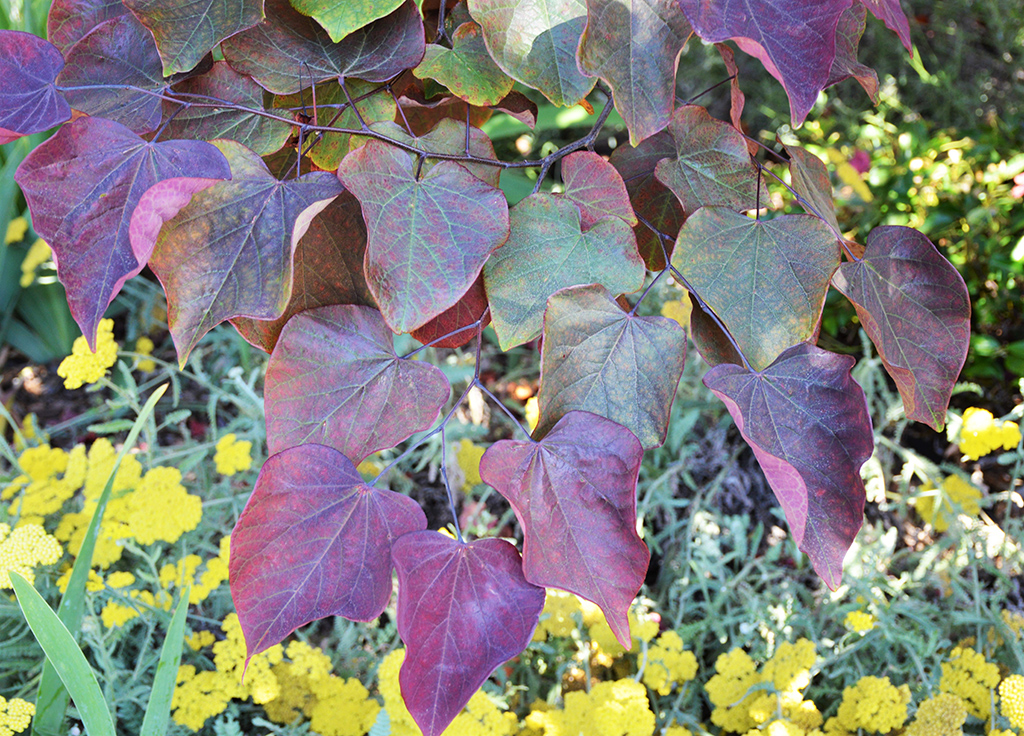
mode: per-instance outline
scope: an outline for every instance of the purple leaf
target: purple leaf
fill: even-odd
[[[863,5],[857,4],[846,10],[840,18],[836,34],[836,54],[829,75],[826,87],[830,87],[848,78],[855,78],[876,105],[878,101],[878,81],[876,71],[860,63],[857,59],[858,46],[865,29],[866,12]]]
[[[125,14],[129,11],[120,0],[53,0],[47,18],[47,29],[46,36],[62,53],[66,53],[72,45],[89,33],[95,27],[108,20]]]
[[[93,116],[106,118],[122,124],[139,134],[150,132],[159,126],[162,116],[162,104],[160,98],[150,92],[164,93],[168,86],[163,77],[161,61],[152,34],[132,15],[128,13],[100,23],[66,52],[66,65],[56,81],[63,87],[81,87],[81,89],[65,91],[65,96],[73,108]],[[119,89],[99,88],[105,85],[118,85],[135,87],[140,89]]]
[[[440,161],[417,177],[416,161],[407,153],[374,139],[345,158],[337,175],[360,201],[369,236],[364,274],[388,325],[396,332],[408,332],[420,327],[455,304],[469,290],[490,254],[507,240],[509,233],[508,209],[503,192],[477,178],[456,162]]]
[[[970,340],[970,297],[962,277],[925,236],[910,227],[884,226],[873,229],[869,234],[863,260],[841,264],[832,282],[854,304],[862,325],[878,351],[888,372],[896,383],[902,397],[907,418],[926,423],[938,431],[943,428],[951,392],[965,360]]]
[[[487,448],[479,469],[484,481],[498,490],[510,503],[524,531],[524,570],[526,579],[537,585],[570,591],[599,605],[618,641],[627,649],[631,646],[627,609],[643,583],[651,554],[636,532],[636,484],[644,448],[630,430],[590,412],[574,411],[567,413],[540,442],[502,440]]]
[[[578,151],[568,155],[561,161],[564,186],[564,196],[577,204],[581,212],[581,227],[587,231],[600,219],[610,216],[618,217],[631,225],[636,225],[638,221],[634,212],[623,179],[614,167],[599,155],[591,151]]]
[[[524,579],[519,552],[505,540],[491,538],[462,543],[433,531],[421,531],[401,536],[391,547],[398,578],[397,629],[408,650],[398,676],[405,705],[426,736],[439,736],[493,671],[500,665],[522,652],[530,642],[544,604],[545,591]]]
[[[750,445],[784,511],[795,542],[809,557],[815,570],[833,591],[841,583],[843,558],[862,524],[865,493],[859,470],[873,452],[872,426],[863,391],[849,374],[856,361],[850,356],[839,356],[802,342],[786,351],[764,371],[754,373],[736,365],[719,365],[707,373],[703,383],[724,401],[744,439]]]
[[[391,545],[402,535],[427,528],[426,517],[416,502],[406,496],[366,485],[350,460],[333,448],[310,444],[291,448],[269,458],[261,470],[254,489],[231,535],[230,588],[247,644],[247,658],[268,649],[302,625],[327,616],[339,616],[358,621],[372,621],[384,611],[392,592]]]
[[[733,39],[741,49],[759,59],[770,73],[782,83],[789,97],[793,123],[800,126],[816,101],[819,92],[825,88],[835,54],[835,36],[839,17],[852,4],[851,0],[694,0],[679,0],[680,5],[697,34],[710,44]]]
[[[442,371],[427,363],[397,358],[392,345],[392,335],[376,310],[358,305],[333,305],[303,312],[292,318],[284,328],[268,365],[265,389],[268,448],[272,454],[290,447],[315,442],[335,447],[356,463],[379,449],[390,448],[433,423],[451,391]]]
[[[478,331],[476,327],[468,328],[483,317],[481,329],[490,324],[491,319],[484,281],[481,275],[461,299],[452,307],[423,326],[412,332],[414,338],[424,344],[433,343],[433,347],[446,348],[461,347],[477,337]],[[441,340],[438,339],[451,334],[451,336]]]
[[[71,312],[92,346],[99,320],[125,281],[140,272],[146,264],[146,248],[139,242],[137,256],[133,240],[150,237],[196,192],[232,176],[226,159],[212,144],[198,141],[147,142],[122,125],[102,118],[83,117],[67,125],[31,153],[20,166],[15,176],[31,208],[35,230],[52,246],[58,274],[65,287]],[[175,182],[147,197],[143,196],[153,186],[171,179]],[[144,198],[146,202],[136,219],[132,216]]]
[[[861,0],[875,17],[883,21],[888,28],[897,33],[901,42],[908,52],[913,53],[911,44],[909,22],[901,6],[900,0]]]
[[[149,263],[163,286],[168,298],[168,321],[180,362],[185,360],[200,339],[218,323],[237,317],[273,320],[283,315],[291,296],[293,251],[313,218],[343,191],[334,176],[327,172],[316,172],[285,181],[276,180],[256,154],[234,141],[222,139],[215,143],[230,163],[232,178],[200,193],[162,229]]]
[[[71,108],[54,84],[64,65],[64,60],[59,50],[48,42],[32,34],[19,31],[0,31],[0,79],[4,80],[0,93],[0,146],[22,136],[46,130],[66,121],[71,118]]]

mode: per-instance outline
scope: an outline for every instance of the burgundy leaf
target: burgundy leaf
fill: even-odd
[[[808,555],[816,572],[833,591],[841,583],[843,558],[862,524],[865,492],[859,469],[873,452],[872,426],[863,391],[849,374],[856,361],[803,343],[786,350],[765,371],[753,372],[731,364],[719,365],[707,373],[703,383],[724,401],[744,439],[750,445],[784,511],[793,537],[800,549]]]
[[[71,46],[90,32],[95,27],[108,20],[125,14],[129,11],[120,0],[54,0],[51,4],[47,19],[47,31],[46,36],[62,53],[66,53]]]
[[[531,129],[535,127],[538,111],[537,105],[531,100],[520,92],[514,90],[497,104],[493,106],[493,109],[505,113],[518,120]]]
[[[66,65],[56,81],[63,87],[81,87],[81,89],[65,91],[65,96],[73,108],[93,116],[106,118],[122,124],[139,134],[150,132],[161,123],[162,105],[160,98],[150,92],[165,92],[168,86],[163,77],[162,65],[153,36],[132,14],[128,13],[100,23],[66,52]],[[120,89],[100,88],[109,85],[134,87],[139,89]]]
[[[402,535],[391,547],[398,578],[397,629],[407,649],[399,677],[402,696],[409,711],[426,736],[438,736],[460,712],[472,696],[497,667],[522,652],[529,643],[544,605],[545,591],[525,580],[518,551],[505,540],[490,538],[463,543],[431,530]]]
[[[32,210],[34,228],[52,247],[58,275],[66,289],[69,306],[84,335],[93,346],[97,324],[125,281],[140,272],[146,264],[146,249],[140,245],[138,258],[132,241],[156,233],[163,221],[175,215],[193,193],[232,176],[226,159],[212,144],[198,141],[147,142],[121,124],[100,118],[83,117],[65,126],[26,157],[15,176]],[[150,196],[135,222],[132,215],[151,186],[173,179],[171,190],[160,190]]]
[[[636,532],[636,484],[643,452],[641,444],[629,430],[609,420],[589,412],[571,411],[540,442],[503,440],[492,445],[483,456],[480,467],[481,478],[508,499],[524,531],[524,570],[527,580],[538,585],[570,591],[599,605],[618,641],[628,649],[631,645],[627,609],[643,583],[651,554]]]
[[[272,456],[264,463],[253,491],[231,535],[230,589],[247,644],[247,658],[267,649],[306,623],[328,616],[339,616],[358,621],[372,621],[384,611],[392,592],[391,546],[399,536],[427,528],[426,518],[418,504],[406,496],[366,485],[350,460],[334,449],[309,443]]]
[[[801,124],[813,106],[819,92],[825,88],[835,54],[835,35],[839,18],[853,0],[695,0],[679,0],[680,5],[697,34],[706,41],[714,43],[733,39],[741,49],[759,59],[770,73],[782,83],[788,95],[794,125]]]
[[[463,100],[455,96],[444,94],[427,98],[421,87],[411,86],[399,94],[399,104],[405,115],[405,120],[414,134],[418,136],[431,130],[446,118],[465,124],[468,106],[470,125],[475,128],[482,126],[493,114],[493,109],[467,105]]]
[[[433,343],[433,347],[446,348],[454,348],[463,346],[475,338],[478,332],[476,327],[468,328],[483,317],[481,329],[491,323],[484,280],[481,274],[465,295],[452,307],[423,326],[412,332],[413,337],[424,344]],[[440,341],[445,335],[451,335]]]
[[[416,162],[410,154],[374,139],[346,157],[338,171],[338,176],[360,201],[369,236],[364,274],[388,325],[396,332],[408,332],[422,326],[458,302],[477,279],[488,256],[508,239],[509,227],[507,203],[501,191],[474,176],[457,162],[441,161],[417,177]]]
[[[581,226],[585,231],[599,220],[608,216],[616,216],[631,225],[636,225],[638,221],[634,212],[623,180],[614,167],[599,155],[590,151],[579,151],[567,155],[562,161],[562,176],[565,188],[564,195],[579,206],[581,213]]]
[[[276,94],[293,94],[315,82],[350,77],[377,82],[387,81],[403,70],[417,66],[423,55],[425,46],[423,25],[416,4],[408,0],[394,12],[350,34],[337,44],[333,42],[327,32],[314,20],[295,11],[287,0],[265,0],[266,19],[258,25],[229,38],[221,45],[225,58],[236,71],[251,77],[266,89]]]
[[[71,117],[71,108],[60,92],[56,89],[55,82],[64,65],[63,57],[56,47],[35,35],[19,31],[0,31],[0,79],[4,80],[0,93],[0,145],[13,141],[22,136],[46,130],[66,121]]]
[[[740,71],[735,59],[735,55],[731,47],[723,43],[714,44],[721,56],[727,72],[732,76],[730,84],[730,121],[737,130],[742,130],[741,118],[745,103],[745,96],[741,90],[739,84]]]
[[[857,57],[858,47],[865,28],[866,12],[863,5],[857,4],[846,10],[840,18],[836,34],[836,54],[825,87],[829,87],[851,77],[856,79],[876,105],[878,101],[878,81],[876,71],[858,62]]]
[[[913,53],[910,35],[909,22],[901,6],[900,0],[861,0],[875,17],[883,21],[888,28],[897,33],[901,42],[908,52]]]
[[[713,367],[725,363],[741,365],[743,360],[738,351],[720,325],[711,314],[705,311],[695,299],[691,299],[692,307],[690,318],[690,336],[701,356],[708,365]]]
[[[841,264],[832,282],[855,306],[862,325],[875,346],[902,396],[907,417],[926,423],[938,431],[942,429],[952,390],[965,360],[970,340],[970,297],[962,277],[925,236],[910,227],[884,226],[873,229],[869,234],[863,260]]]
[[[390,448],[433,423],[451,391],[442,371],[427,363],[399,358],[392,347],[392,335],[376,310],[358,305],[333,305],[299,313],[285,325],[268,365],[265,390],[268,449],[272,453],[314,441],[336,448],[357,463],[379,449]]]

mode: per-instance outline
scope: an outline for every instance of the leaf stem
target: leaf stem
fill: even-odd
[[[589,149],[597,138],[614,107],[614,101],[610,91],[599,81],[595,86],[606,96],[606,103],[591,129],[584,137],[566,145],[531,165],[539,165],[540,169],[534,189],[533,194],[538,192],[552,165],[568,154],[585,148]],[[519,162],[524,165],[530,162]]]
[[[515,424],[531,443],[536,444],[537,440],[533,438],[531,434],[505,404],[501,401],[477,379],[473,383],[482,390]]]
[[[693,104],[701,97],[713,91],[724,84],[731,82],[737,75],[733,74],[716,83],[693,96],[683,103],[687,105]]]
[[[442,423],[441,430],[442,457],[440,465],[442,478],[444,483],[456,533],[457,541],[464,544],[464,540],[460,528],[454,496],[447,473],[447,443],[445,435],[445,427]]]

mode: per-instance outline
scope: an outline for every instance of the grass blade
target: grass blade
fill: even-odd
[[[154,677],[150,697],[139,736],[161,736],[166,733],[172,699],[181,657],[186,619],[191,586],[187,586],[182,593],[174,613],[163,644],[160,657]]]

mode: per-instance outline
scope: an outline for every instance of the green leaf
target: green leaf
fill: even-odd
[[[172,698],[174,693],[177,675],[180,663],[191,588],[190,584],[182,592],[168,628],[154,676],[150,697],[139,736],[161,736],[166,733]]]
[[[561,290],[549,299],[545,317],[539,398],[540,418],[536,435],[543,437],[567,412],[581,410],[603,416],[629,429],[647,449],[661,446],[667,434],[671,407],[684,366],[687,340],[686,331],[675,321],[662,317],[640,317],[624,312],[607,290],[599,286],[583,286]]]
[[[96,677],[84,655],[68,630],[35,589],[20,574],[12,572],[10,578],[19,604],[36,639],[72,697],[89,736],[115,736],[114,724]]]
[[[571,106],[585,98],[596,82],[581,73],[576,63],[576,53],[586,21],[586,5],[580,0],[469,0],[469,10],[473,20],[480,24],[488,51],[499,67],[512,78],[543,93],[556,106]]]
[[[713,119],[705,108],[695,105],[686,105],[676,110],[668,129],[675,143],[675,157],[660,161],[655,168],[655,177],[673,191],[689,215],[702,206],[726,206],[736,209],[751,209],[757,206],[758,192],[758,178],[743,136],[729,124]],[[761,187],[763,201],[767,201],[767,191]]]
[[[201,0],[197,2],[170,3],[165,0],[128,0],[124,3],[153,35],[163,64],[163,75],[167,77],[194,69],[203,57],[228,37],[258,24],[264,17],[262,0]]]
[[[570,200],[550,194],[535,194],[523,200],[511,210],[511,235],[508,242],[491,257],[484,269],[486,289],[491,305],[493,324],[503,350],[533,339],[540,334],[548,297],[566,287],[596,283],[604,286],[616,294],[635,291],[643,286],[645,267],[638,253],[632,228],[619,217],[608,217],[598,221],[586,231],[582,231],[580,208]]]
[[[313,18],[327,31],[332,41],[338,42],[351,33],[389,14],[401,6],[403,0],[347,0],[340,2],[333,0],[291,0],[292,7],[300,13]]]
[[[790,157],[790,171],[793,189],[817,212],[808,211],[808,214],[816,214],[832,225],[836,232],[840,230],[835,213],[832,187],[826,166],[816,155],[800,147],[786,145],[786,150]]]
[[[488,52],[479,25],[470,21],[459,26],[452,35],[452,49],[428,43],[422,63],[412,71],[419,79],[432,79],[447,87],[453,94],[472,105],[483,106],[496,105],[512,90],[513,80],[498,67]]]
[[[755,370],[763,370],[785,349],[810,338],[821,313],[829,281],[840,261],[840,246],[826,224],[816,217],[805,215],[785,215],[769,220],[756,220],[722,207],[705,207],[692,214],[680,231],[671,262],[723,321],[739,345],[742,352]]]
[[[579,51],[579,66],[585,73],[605,79],[612,88],[616,108],[626,122],[632,145],[665,128],[671,118],[675,102],[675,81],[679,58],[684,45],[692,30],[676,0],[587,0],[588,18]]]

